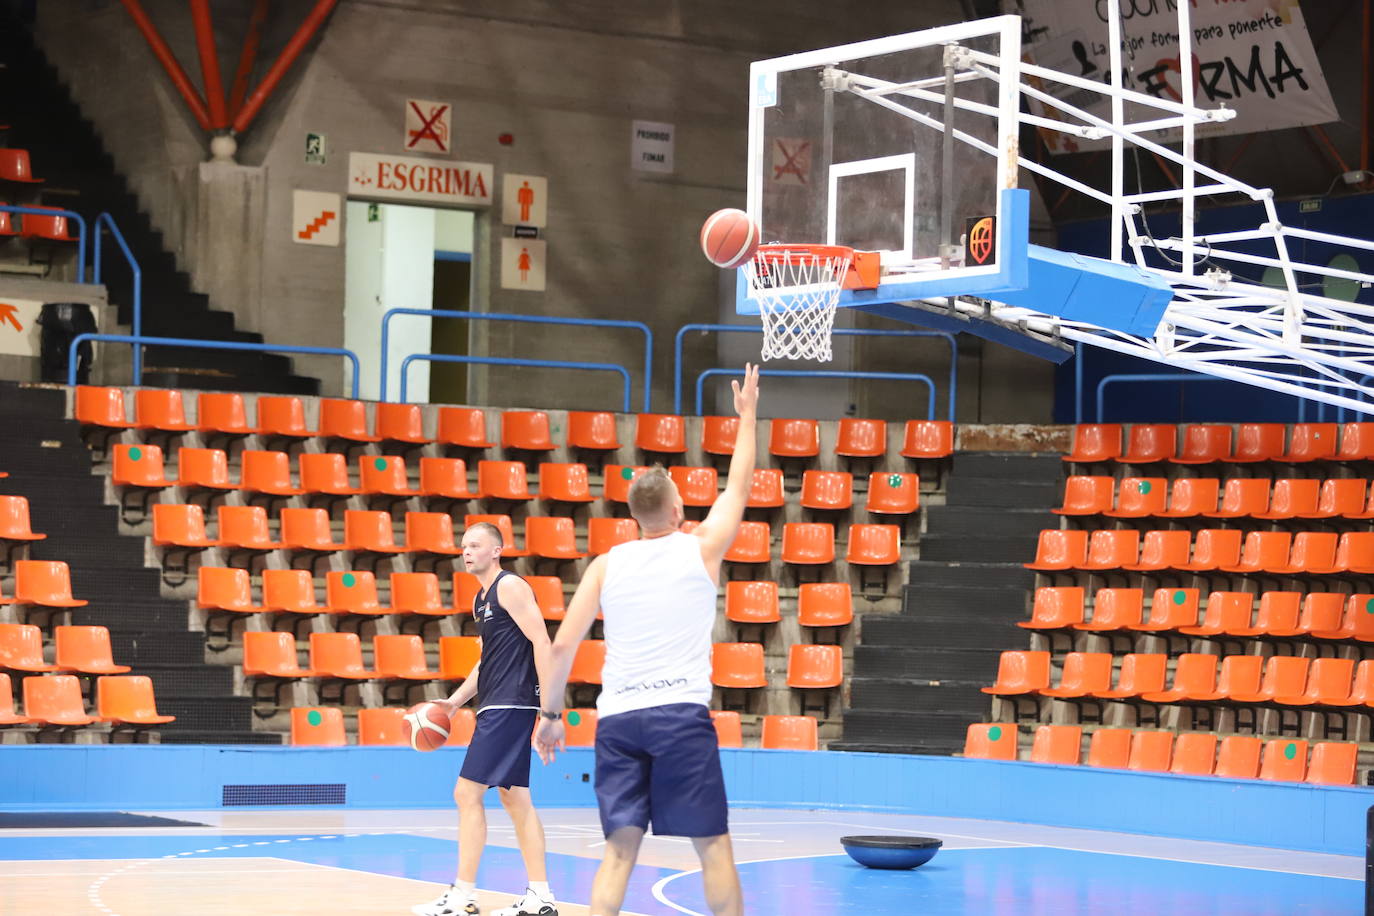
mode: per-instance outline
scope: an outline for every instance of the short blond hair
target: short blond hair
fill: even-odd
[[[647,521],[651,522],[659,520],[668,513],[673,503],[674,485],[666,470],[660,465],[655,465],[632,482],[627,495],[627,502],[632,516],[642,525]]]
[[[490,535],[498,547],[504,547],[503,536],[499,527],[489,522],[476,522],[467,527],[467,531],[483,531]]]

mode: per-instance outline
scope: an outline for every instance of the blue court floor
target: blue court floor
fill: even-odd
[[[1264,914],[1360,914],[1363,910],[1362,858],[990,821],[869,814],[856,811],[734,810],[731,825],[750,914],[1103,914],[1257,916]],[[0,914],[100,913],[139,916],[156,913],[408,913],[410,905],[430,898],[453,878],[457,827],[450,811],[271,810],[157,813],[205,825],[197,827],[0,829]],[[623,912],[627,914],[707,914],[691,845],[683,840],[648,837]],[[543,811],[548,838],[550,880],[565,916],[582,916],[601,847],[595,812],[584,808]],[[848,859],[838,844],[843,835],[877,833],[936,836],[946,844],[932,862],[907,873],[864,869]],[[490,840],[478,879],[486,912],[524,888],[525,875],[509,822],[499,809],[490,809]]]

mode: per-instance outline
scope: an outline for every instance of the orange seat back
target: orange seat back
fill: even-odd
[[[569,676],[569,683],[590,684],[601,684],[606,651],[605,641],[600,640],[584,640],[578,644]]]
[[[338,453],[302,453],[299,457],[299,467],[301,488],[309,493],[321,493],[337,495],[351,495],[362,492],[351,484],[345,456]]]
[[[732,455],[738,434],[738,417],[707,416],[702,418],[702,448],[705,453],[717,455]]]
[[[1210,463],[1226,460],[1231,453],[1233,433],[1230,425],[1212,424],[1190,424],[1183,427],[1181,448],[1173,460],[1177,463],[1194,464]]]
[[[776,418],[771,421],[768,451],[771,455],[787,458],[803,458],[814,457],[819,454],[819,422],[812,419],[790,419]]]
[[[1082,731],[1081,727],[1068,725],[1040,725],[1036,730],[1033,741],[1030,758],[1032,762],[1066,765],[1075,765],[1080,763]]]
[[[450,458],[421,457],[419,463],[420,482],[419,489],[422,495],[465,500],[476,498],[478,494],[469,488],[466,464],[462,459]]]
[[[741,717],[739,713],[734,711],[711,710],[710,714],[718,739],[718,746],[724,748],[743,748]]]
[[[405,613],[424,613],[434,615],[444,615],[452,610],[443,605],[438,576],[431,572],[393,572],[389,578],[391,590],[391,603],[393,611]]]
[[[390,609],[380,604],[374,574],[369,571],[331,571],[326,574],[326,605],[331,611],[374,615],[387,613]]]
[[[550,434],[549,418],[545,411],[506,410],[501,414],[500,429],[501,448],[537,451],[552,451],[555,447]]]
[[[153,526],[152,541],[155,546],[166,546],[205,547],[211,543],[207,536],[203,511],[200,505],[160,503],[152,505]]]
[[[779,608],[777,583],[772,581],[730,581],[726,583],[725,602],[725,618],[740,623],[774,623],[781,620]]]
[[[294,746],[345,746],[347,743],[342,713],[340,707],[296,707],[291,709],[290,744]]]
[[[852,475],[846,472],[813,470],[808,470],[803,473],[800,502],[804,508],[827,510],[847,510],[852,504]]]
[[[535,600],[543,618],[547,620],[562,620],[566,613],[566,608],[562,579],[556,576],[538,576],[532,575],[524,577],[534,593]]]
[[[43,652],[42,632],[38,626],[28,624],[4,623],[0,626],[0,667],[18,671],[37,672],[54,670],[54,666],[49,665],[44,661]]]
[[[260,506],[240,506],[220,505],[216,511],[218,535],[217,539],[222,545],[247,549],[267,550],[276,549],[282,545],[272,539],[265,509]],[[283,510],[284,513],[293,510]]]
[[[179,390],[169,389],[139,388],[135,392],[135,428],[171,431],[184,431],[195,428],[187,422],[182,395]]]
[[[831,688],[840,686],[843,681],[843,663],[842,648],[838,645],[820,645],[799,644],[790,646],[787,673],[787,685],[792,688],[811,689]]]
[[[478,492],[483,499],[525,501],[534,498],[528,488],[526,464],[518,461],[485,461],[478,461]]]
[[[374,666],[380,678],[389,678],[430,679],[436,677],[438,672],[428,670],[423,641],[419,635],[397,634],[377,634],[373,638],[374,656]]]
[[[784,562],[788,563],[814,565],[833,563],[835,557],[834,536],[834,526],[828,523],[793,522],[784,524],[781,555]]]
[[[112,466],[111,479],[115,486],[128,486],[154,488],[164,488],[172,485],[172,481],[165,478],[163,454],[161,448],[155,445],[128,445],[123,443],[114,445],[112,452]]]
[[[569,411],[567,444],[569,448],[607,451],[620,448],[615,415],[608,412]]]
[[[1304,740],[1281,738],[1265,741],[1261,759],[1259,779],[1266,780],[1300,782],[1306,778],[1308,742]]]
[[[819,749],[817,720],[812,716],[767,715],[762,718],[761,746],[766,749],[795,750],[815,751]]]
[[[1247,463],[1276,460],[1283,455],[1286,433],[1286,425],[1279,423],[1242,423],[1237,430],[1235,452],[1230,456],[1229,461]]]
[[[642,413],[636,416],[635,447],[640,450],[653,453],[678,454],[686,452],[685,431],[685,423],[683,417],[677,415]]]
[[[397,707],[382,707],[380,708],[363,708],[358,711],[358,745],[363,746],[400,746],[409,745],[403,730],[403,721],[407,710]]]
[[[1213,775],[1221,777],[1237,779],[1256,779],[1259,774],[1261,750],[1261,739],[1255,736],[1231,735],[1221,739]]]
[[[203,432],[249,435],[257,431],[248,424],[246,409],[242,395],[236,392],[222,393],[201,392],[198,397],[197,419],[196,428]]]
[[[1017,756],[1017,746],[1018,730],[1014,724],[997,724],[975,723],[968,726],[963,754],[966,757],[980,759],[1015,760]]]
[[[747,503],[747,508],[779,508],[785,505],[784,476],[782,469],[756,468],[753,472]]]
[[[58,626],[54,628],[55,662],[56,668],[92,674],[117,674],[129,671],[130,667],[114,664],[109,631],[105,626]]]
[[[86,714],[79,681],[74,675],[58,675],[30,676],[23,679],[24,714],[32,720],[48,724],[78,726],[90,724],[96,720]]]
[[[357,633],[312,632],[309,637],[311,669],[320,676],[336,676],[360,679],[372,677],[375,673],[364,668],[362,661],[361,643]]]
[[[412,496],[419,492],[410,486],[406,464],[403,458],[394,456],[382,456],[364,455],[359,457],[359,473],[360,489],[365,493],[401,496]]]
[[[1354,785],[1359,744],[1351,742],[1318,742],[1313,746],[1305,780],[1309,783],[1325,785]]]
[[[96,687],[97,703],[97,715],[103,720],[118,723],[145,725],[165,724],[174,721],[175,717],[159,715],[157,711],[152,680],[146,676],[102,676],[97,679]]]
[[[1091,734],[1087,762],[1087,766],[1125,769],[1129,763],[1131,743],[1131,729],[1113,728],[1099,728]]]
[[[87,605],[87,601],[73,598],[70,571],[67,563],[60,561],[19,560],[14,562],[15,588],[14,603],[54,607],[78,607]]]
[[[847,625],[853,621],[853,611],[851,586],[846,582],[827,582],[823,583],[804,583],[799,586],[797,604],[799,626],[814,627]]]
[[[1290,443],[1283,460],[1304,462],[1334,458],[1338,447],[1338,425],[1334,423],[1298,423],[1293,425]]]
[[[606,465],[603,471],[604,487],[603,496],[609,502],[627,503],[628,499],[628,492],[632,481],[648,471],[648,466],[632,466]]]
[[[949,421],[923,420],[909,420],[905,426],[903,444],[900,454],[905,457],[916,459],[937,459],[947,457],[954,452],[954,424]]]
[[[707,507],[713,505],[717,497],[717,471],[710,467],[691,467],[673,466],[668,469],[670,477],[676,486],[685,506],[698,507]]]
[[[639,539],[639,525],[631,518],[591,517],[588,521],[588,554],[594,556],[606,553],[614,546]]]
[[[179,448],[177,456],[177,482],[178,486],[220,489],[226,490],[235,488],[229,477],[227,454],[221,449]]]
[[[394,441],[415,444],[422,444],[431,441],[425,436],[422,409],[416,404],[379,402],[375,407],[374,424],[375,437],[384,441]]]
[[[576,502],[591,502],[595,498],[591,495],[587,466],[579,463],[540,463],[539,468],[539,497],[547,501]]]
[[[469,745],[476,729],[476,712],[470,708],[459,708],[450,719],[450,734],[445,746],[456,746],[465,747]]]
[[[1120,424],[1079,424],[1075,427],[1071,451],[1065,460],[1083,463],[1091,463],[1109,461],[1122,455],[1123,429]]]
[[[270,436],[301,438],[313,437],[315,433],[306,426],[304,407],[303,403],[299,398],[290,396],[261,396],[257,397],[256,412],[259,433]]]
[[[403,549],[395,543],[393,520],[388,512],[380,511],[346,510],[344,514],[344,545],[348,550],[387,553],[401,552]]]
[[[486,419],[484,411],[479,408],[451,407],[440,407],[438,415],[436,440],[441,444],[477,449],[491,448],[495,444],[488,439],[486,431]]]
[[[712,647],[712,683],[720,687],[754,688],[767,686],[767,677],[765,672],[763,646],[757,643],[714,643]]]
[[[1177,774],[1210,776],[1214,770],[1219,736],[1213,733],[1186,733],[1178,735],[1174,743],[1173,753],[1169,772]]]
[[[884,420],[852,418],[840,418],[835,451],[837,455],[845,457],[868,458],[880,457],[885,454],[887,446],[886,424]]]
[[[456,556],[463,552],[455,541],[455,536],[451,516],[446,513],[434,512],[407,512],[405,516],[405,542],[407,549],[413,552],[424,552]]]
[[[530,516],[525,519],[526,529],[526,548],[529,553],[537,557],[562,560],[579,558],[586,555],[576,547],[576,532],[575,523],[572,518],[561,516],[546,517]]]
[[[291,633],[279,631],[245,631],[243,635],[243,672],[246,677],[310,677],[311,671],[300,667],[296,639]]]
[[[910,473],[874,472],[870,475],[866,508],[869,513],[909,515],[919,509],[919,475]]]
[[[1130,753],[1127,765],[1129,769],[1157,772],[1167,772],[1171,766],[1174,740],[1174,732],[1161,730],[1142,730],[1133,733],[1130,748]]]
[[[1133,424],[1128,434],[1126,449],[1117,460],[1126,463],[1151,463],[1173,457],[1176,453],[1177,445],[1177,428],[1171,424]]]
[[[240,487],[246,491],[286,496],[295,495],[302,491],[292,483],[290,461],[288,453],[279,451],[245,450],[240,453]]]
[[[888,524],[853,524],[849,529],[846,561],[851,564],[864,565],[893,565],[901,560],[900,539],[900,526]]]
[[[564,710],[565,740],[568,747],[591,747],[595,745],[595,737],[598,718],[596,709],[581,708]]]
[[[325,610],[317,603],[314,579],[308,570],[282,569],[265,569],[262,574],[263,582],[263,604],[268,610],[304,614],[315,614]]]
[[[210,610],[225,610],[246,613],[256,613],[262,609],[253,605],[250,575],[246,569],[201,566],[198,570],[198,582],[197,603],[200,608]]]
[[[75,398],[75,418],[80,424],[117,428],[124,428],[130,425],[126,416],[124,392],[118,387],[77,386]]]
[[[332,551],[345,546],[334,541],[330,517],[326,510],[315,508],[283,508],[280,513],[280,534],[283,545],[289,549],[320,551]],[[345,512],[345,538],[350,528],[347,517],[353,512]]]
[[[321,398],[319,402],[319,435],[324,438],[339,439],[356,442],[377,442],[379,438],[368,433],[367,413],[366,404],[361,401],[326,398]]]
[[[442,680],[461,681],[467,678],[480,659],[481,647],[479,639],[474,636],[441,636],[439,644],[440,655],[439,666],[439,675]]]

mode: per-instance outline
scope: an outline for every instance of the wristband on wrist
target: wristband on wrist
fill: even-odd
[[[555,721],[561,718],[561,713],[548,711],[541,709],[540,714],[541,718],[553,721]]]

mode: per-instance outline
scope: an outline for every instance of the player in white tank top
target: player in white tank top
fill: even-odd
[[[726,484],[704,521],[690,534],[682,533],[683,501],[670,477],[659,466],[631,484],[629,506],[641,530],[641,540],[620,545],[594,560],[585,572],[554,640],[549,676],[541,682],[542,722],[536,733],[536,749],[547,764],[563,745],[562,705],[573,658],[599,612],[604,616],[606,654],[598,709],[597,792],[607,842],[592,894],[589,916],[609,916],[619,911],[642,839],[651,819],[656,833],[691,837],[700,858],[707,902],[716,916],[741,916],[743,904],[728,830],[719,755],[706,711],[711,699],[710,654],[720,568],[742,520],[755,465],[758,367],[746,365],[743,382],[731,382],[739,424]],[[651,770],[658,771],[661,782],[673,784],[679,760],[700,755],[696,788],[676,784],[655,793]],[[671,728],[681,721],[683,748],[673,748]],[[644,747],[625,753],[625,744],[641,740]]]

